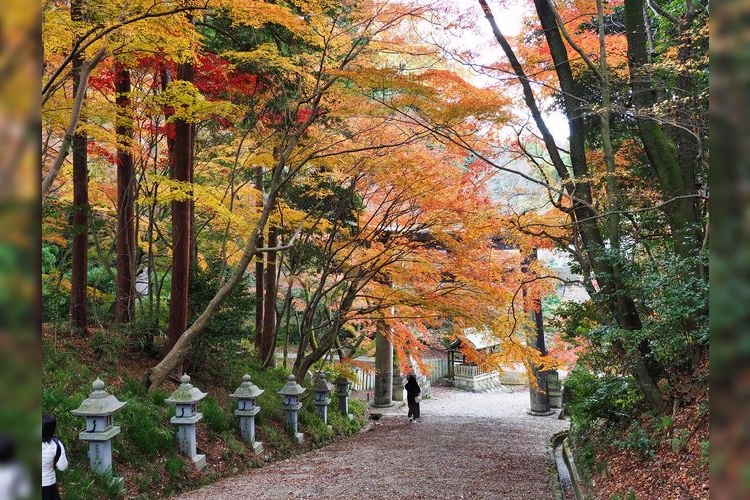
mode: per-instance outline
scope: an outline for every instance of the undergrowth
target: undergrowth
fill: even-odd
[[[350,399],[350,412],[356,416],[353,420],[339,414],[337,400],[333,395],[328,416],[329,429],[317,416],[309,389],[299,416],[299,431],[305,433],[305,440],[301,445],[291,439],[284,428],[285,414],[281,408],[281,399],[277,393],[285,384],[288,373],[280,369],[262,369],[239,344],[222,352],[211,350],[213,369],[204,373],[194,370],[190,373],[193,385],[210,394],[198,404],[204,419],[198,423],[198,447],[216,450],[220,464],[208,457],[208,466],[197,474],[190,460],[178,452],[175,429],[169,421],[175,410],[163,402],[176,386],[147,391],[140,380],[140,373],[128,373],[124,367],[130,359],[124,338],[107,338],[108,332],[99,332],[86,339],[58,333],[55,339],[45,338],[43,348],[43,410],[57,417],[57,434],[65,444],[70,464],[69,470],[57,473],[63,499],[140,497],[149,498],[165,496],[213,482],[221,477],[262,466],[266,461],[284,458],[327,444],[337,437],[349,436],[357,432],[367,419],[366,404]],[[127,403],[114,417],[114,425],[121,426],[121,433],[113,439],[113,471],[107,475],[97,475],[90,471],[87,455],[88,444],[78,439],[78,433],[84,430],[84,419],[71,414],[91,392],[91,384],[98,375],[106,383],[105,390]],[[264,454],[258,458],[240,436],[234,411],[236,404],[228,396],[240,383],[245,372],[264,392],[255,402],[262,408],[256,417],[256,439],[263,442]],[[123,488],[115,477],[125,477]]]

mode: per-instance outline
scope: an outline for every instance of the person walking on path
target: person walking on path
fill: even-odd
[[[42,463],[42,500],[58,500],[61,498],[58,491],[55,468],[62,471],[68,468],[68,462],[64,446],[54,435],[56,428],[56,420],[54,416],[48,413],[43,413],[42,418],[42,453],[41,457]]]
[[[414,373],[407,376],[407,382],[405,386],[405,389],[407,393],[408,415],[410,422],[416,422],[420,417],[420,407],[419,402],[421,391]]]

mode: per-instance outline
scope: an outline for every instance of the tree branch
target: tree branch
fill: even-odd
[[[74,100],[73,107],[62,145],[54,162],[50,170],[45,177],[42,183],[41,188],[42,204],[51,190],[52,185],[60,170],[69,151],[79,121],[85,95],[88,85],[88,79],[93,68],[107,56],[107,50],[103,46],[90,60],[83,64],[80,71],[79,83]]]

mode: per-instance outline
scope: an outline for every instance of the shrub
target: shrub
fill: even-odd
[[[203,415],[203,420],[208,429],[218,434],[225,432],[229,428],[228,417],[224,410],[214,398],[208,395],[200,404],[200,410]]]
[[[597,376],[579,365],[572,371],[564,385],[570,396],[568,407],[573,425],[582,431],[589,429],[597,419],[601,419],[610,424],[618,423],[630,416],[635,408],[641,401],[641,396],[634,383],[629,377],[603,376]]]
[[[635,452],[645,458],[655,458],[655,444],[646,430],[636,422],[634,420],[629,427],[624,440],[619,440],[615,442],[616,446],[622,449],[627,449]]]

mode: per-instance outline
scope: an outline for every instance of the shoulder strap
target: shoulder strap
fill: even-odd
[[[56,438],[52,437],[54,438],[52,438],[56,446],[56,450],[54,460],[54,466],[56,466],[61,456],[62,451],[62,447],[60,441]]]

